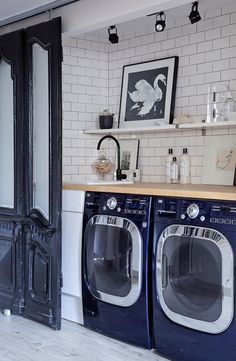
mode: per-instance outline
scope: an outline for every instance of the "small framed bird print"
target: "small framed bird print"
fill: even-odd
[[[119,119],[119,127],[121,128],[151,126],[163,126],[172,123],[173,119],[176,87],[178,63],[178,56],[145,62],[123,66],[123,72],[121,92]]]

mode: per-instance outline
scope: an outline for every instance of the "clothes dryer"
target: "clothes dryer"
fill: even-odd
[[[150,348],[152,344],[151,336],[150,307],[149,303],[151,298],[149,260],[150,255],[151,213],[151,197],[143,196],[92,192],[87,192],[85,197],[83,244],[83,272],[82,285],[83,305],[84,325],[103,334],[141,347]]]
[[[176,361],[229,361],[236,360],[236,321],[234,313],[235,301],[234,276],[235,278],[234,257],[236,250],[236,202],[198,200],[190,199],[186,200],[156,197],[155,202],[155,217],[154,233],[155,243],[153,251],[153,307],[155,342],[157,352],[163,356]]]

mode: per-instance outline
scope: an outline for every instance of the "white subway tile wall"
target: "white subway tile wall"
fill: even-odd
[[[96,178],[91,166],[98,155],[96,148],[97,143],[101,136],[95,135],[83,134],[83,129],[93,129],[98,128],[98,114],[107,108],[115,114],[115,127],[117,127],[122,77],[122,67],[126,65],[175,55],[179,55],[179,64],[175,108],[175,117],[188,112],[194,121],[201,121],[206,118],[207,88],[213,83],[219,86],[224,83],[229,85],[234,99],[236,99],[236,2],[232,5],[201,14],[202,21],[193,25],[184,18],[178,18],[172,24],[168,24],[164,32],[157,33],[147,27],[142,27],[124,34],[119,33],[120,40],[118,44],[109,44],[107,38],[101,38],[97,36],[85,35],[78,39],[70,38],[63,41],[64,60],[62,69],[63,75],[63,182],[77,182],[89,180]],[[176,130],[172,131],[135,134],[130,133],[117,136],[117,138],[136,138],[140,139],[138,166],[141,171],[141,181],[165,181],[165,159],[169,146],[173,148],[175,156],[179,157],[183,147],[187,147],[191,158],[191,182],[197,184],[201,183],[203,170],[205,147],[208,137],[203,137],[201,130]],[[236,127],[230,128],[224,128],[206,131],[207,136],[213,136],[221,134],[236,134]],[[115,149],[112,141],[103,142],[108,151],[108,156],[115,162]]]

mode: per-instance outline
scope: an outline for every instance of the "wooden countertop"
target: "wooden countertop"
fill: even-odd
[[[201,185],[185,184],[174,184],[152,183],[139,183],[120,185],[119,184],[115,185],[100,185],[96,184],[92,185],[84,184],[66,183],[63,185],[63,189],[68,190],[80,190],[89,191],[104,192],[117,193],[130,194],[151,195],[166,196],[177,197],[203,199],[214,199],[223,200],[236,201],[236,187],[232,186]]]

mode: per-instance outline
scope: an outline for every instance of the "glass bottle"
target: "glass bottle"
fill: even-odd
[[[178,183],[179,179],[179,170],[177,161],[176,157],[173,157],[173,159],[170,166],[170,183]]]
[[[182,184],[186,184],[190,183],[190,160],[189,156],[187,152],[187,148],[183,148],[183,153],[180,159],[180,183]]]
[[[224,100],[223,103],[223,110],[224,120],[228,120],[228,117],[229,113],[233,112],[234,110],[234,101],[231,95],[230,91],[228,91],[227,95]]]
[[[170,148],[168,150],[168,155],[166,156],[165,163],[165,181],[166,183],[170,183],[170,169],[171,163],[173,159],[173,150],[174,149]]]

